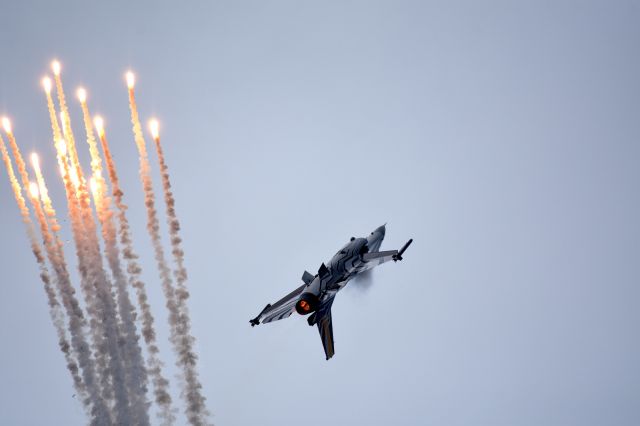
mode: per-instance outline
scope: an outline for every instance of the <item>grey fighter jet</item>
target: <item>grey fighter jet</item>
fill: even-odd
[[[268,304],[250,323],[252,327],[261,323],[267,323],[287,318],[295,311],[302,315],[311,315],[306,319],[310,326],[317,325],[323,344],[327,360],[334,356],[334,343],[332,325],[331,306],[338,291],[345,287],[350,280],[359,274],[391,260],[396,261],[402,260],[402,255],[412,242],[411,238],[400,250],[378,251],[385,236],[385,224],[375,229],[367,238],[358,238],[352,237],[349,242],[334,255],[326,266],[323,262],[315,276],[305,270],[301,278],[304,284],[273,304]]]

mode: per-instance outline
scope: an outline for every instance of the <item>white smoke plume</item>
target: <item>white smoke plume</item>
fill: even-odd
[[[204,425],[208,423],[208,412],[204,404],[204,398],[201,393],[201,386],[198,382],[195,366],[196,359],[191,357],[194,339],[190,334],[188,317],[182,315],[171,276],[171,272],[166,262],[163,247],[162,247],[154,195],[150,173],[150,168],[146,146],[140,123],[133,87],[133,76],[128,74],[129,101],[134,137],[139,154],[140,168],[140,174],[145,195],[145,205],[147,209],[147,228],[150,233],[168,310],[171,335],[171,341],[178,356],[178,365],[182,370],[185,390],[181,393],[187,405],[186,410],[187,419],[193,425]]]

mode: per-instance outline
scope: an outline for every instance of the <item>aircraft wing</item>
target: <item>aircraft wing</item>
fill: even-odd
[[[381,251],[365,253],[362,256],[363,261],[366,262],[365,270],[370,269],[374,267],[382,264],[391,260],[396,261],[400,261],[404,258],[402,256],[407,249],[411,244],[413,240],[411,239],[399,250]]]
[[[331,297],[320,304],[320,306],[314,314],[316,316],[312,319],[316,324],[318,328],[325,352],[326,358],[328,361],[334,354],[334,341],[332,325],[331,307],[335,297]]]
[[[252,326],[262,323],[267,323],[283,319],[289,317],[293,312],[297,301],[300,294],[307,285],[308,284],[304,284],[299,287],[273,304],[267,305],[259,315],[250,321]]]
[[[374,267],[382,264],[391,260],[394,260],[398,253],[398,250],[392,250],[388,251],[383,251],[367,253],[363,254],[363,259],[366,263],[366,269],[370,269]]]

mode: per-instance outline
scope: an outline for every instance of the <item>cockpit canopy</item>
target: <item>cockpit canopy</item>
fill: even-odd
[[[369,252],[369,248],[367,245],[367,240],[363,238],[358,238],[352,237],[349,242],[342,247],[335,255],[342,255],[347,254],[350,248],[352,251],[359,246],[358,251],[359,254],[363,254]]]

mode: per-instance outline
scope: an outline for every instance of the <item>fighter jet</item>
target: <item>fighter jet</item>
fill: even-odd
[[[322,263],[316,275],[304,271],[301,279],[304,284],[273,304],[269,304],[253,319],[249,321],[252,327],[261,323],[268,323],[290,317],[294,311],[303,316],[308,315],[307,321],[310,326],[317,325],[321,337],[327,361],[334,355],[334,342],[332,324],[331,309],[335,296],[353,278],[359,274],[391,260],[395,262],[403,259],[402,255],[412,242],[411,238],[400,250],[378,251],[385,236],[385,224],[375,229],[367,238],[359,238],[351,237],[350,241],[335,254],[327,264]]]

